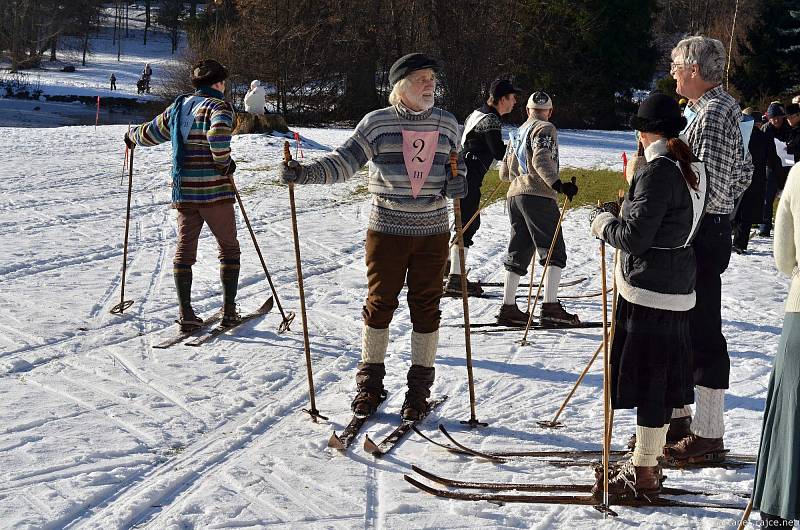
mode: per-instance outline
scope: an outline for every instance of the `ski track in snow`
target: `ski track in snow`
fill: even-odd
[[[370,199],[352,193],[365,181],[362,173],[344,185],[298,187],[298,218],[318,409],[331,420],[317,425],[299,410],[308,404],[300,315],[288,333],[277,335],[278,310],[200,348],[151,349],[176,316],[170,263],[175,241],[175,215],[169,207],[169,148],[137,149],[125,297],[136,302],[122,317],[107,313],[119,300],[127,178],[120,182],[123,126],[43,129],[4,129],[0,144],[6,162],[0,166],[0,316],[0,396],[5,404],[0,413],[0,522],[16,528],[197,528],[254,527],[329,528],[546,528],[569,527],[732,528],[741,513],[710,509],[620,509],[620,518],[606,521],[591,507],[472,503],[435,499],[401,480],[415,463],[439,474],[473,480],[536,482],[591,482],[590,468],[561,469],[521,458],[494,464],[445,452],[411,434],[381,460],[363,453],[361,435],[346,457],[326,448],[327,437],[349,420],[355,366],[359,360],[362,306],[366,288],[363,242]],[[477,417],[490,427],[471,431],[457,423],[470,417],[462,328],[442,326],[434,394],[451,398],[420,426],[434,438],[439,421],[464,442],[478,449],[598,448],[602,420],[602,362],[600,358],[561,416],[565,429],[543,430],[535,422],[551,418],[599,343],[600,330],[532,331],[527,347],[516,343],[522,334],[472,335]],[[755,238],[750,256],[733,255],[723,286],[723,324],[731,353],[731,389],[726,396],[726,442],[733,453],[756,453],[764,398],[781,325],[788,282],[774,271],[770,239]],[[234,138],[233,151],[240,167],[235,178],[285,310],[299,312],[287,191],[273,172],[280,160],[282,139],[254,135]],[[405,388],[411,326],[403,293],[386,359],[388,399],[375,420],[364,426],[369,435],[380,440],[393,428]],[[471,278],[500,282],[509,225],[502,201],[487,210],[470,256]],[[564,280],[586,275],[591,279],[564,292],[577,293],[599,290],[598,244],[588,233],[587,209],[567,212],[564,226],[569,258]],[[618,168],[618,154],[630,141],[630,133],[562,132],[563,165]],[[220,302],[216,243],[207,229],[200,239],[193,291],[194,307],[203,315],[216,311]],[[747,491],[752,487],[752,470],[668,470],[669,486]],[[246,311],[271,295],[242,217],[237,213],[243,254],[239,302]],[[470,299],[471,322],[492,321],[501,301],[497,299]],[[337,146],[350,131],[299,128],[299,132],[323,146]],[[635,426],[632,411],[616,411],[614,445],[621,448]],[[566,301],[585,320],[600,320],[599,298]],[[460,322],[461,299],[442,299],[442,325]],[[306,148],[306,156],[317,156],[326,150]],[[723,495],[716,500],[738,501],[733,495]]]

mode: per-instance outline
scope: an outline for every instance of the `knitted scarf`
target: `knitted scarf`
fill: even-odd
[[[222,100],[224,97],[223,93],[210,87],[203,86],[197,89],[194,94],[185,94],[180,96],[174,101],[169,120],[171,137],[173,161],[172,168],[172,203],[179,202],[182,200],[181,186],[181,174],[183,169],[184,147],[181,129],[181,121],[180,116],[184,99],[192,95],[197,96],[213,97]]]

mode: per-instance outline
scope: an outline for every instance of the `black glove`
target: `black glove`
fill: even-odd
[[[600,213],[607,212],[611,213],[614,217],[618,217],[620,212],[620,207],[618,203],[614,201],[606,202],[599,206],[594,208],[590,214],[589,223],[592,224],[594,220]]]
[[[576,177],[572,177],[571,181],[564,183],[559,179],[553,183],[552,187],[555,191],[565,195],[569,198],[570,202],[578,192],[578,188],[576,184]]]
[[[233,175],[236,170],[236,165],[235,160],[231,159],[224,176],[228,176]]]
[[[131,150],[132,150],[136,147],[136,143],[131,139],[127,131],[124,136],[124,141],[127,147]]]

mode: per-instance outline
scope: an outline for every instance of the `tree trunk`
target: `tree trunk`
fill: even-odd
[[[82,65],[82,66],[86,66],[86,59],[88,48],[89,37],[89,33],[88,28],[86,32],[84,35],[83,44]]]
[[[144,41],[144,45],[147,46],[147,33],[150,26],[151,4],[151,0],[145,0],[145,18]]]
[[[51,39],[51,44],[50,49],[51,51],[50,56],[50,61],[54,63],[57,59],[56,58],[56,52],[58,41],[58,34],[55,34]]]

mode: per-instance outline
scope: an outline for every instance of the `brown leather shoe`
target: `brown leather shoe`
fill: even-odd
[[[540,316],[541,324],[547,326],[567,326],[580,324],[580,320],[577,314],[572,314],[566,311],[560,301],[558,301],[551,303],[543,303],[541,309],[541,314]]]
[[[712,463],[723,462],[725,454],[724,446],[722,438],[705,438],[692,434],[685,437],[673,445],[669,446],[665,449],[665,455],[670,463],[675,465]]]
[[[631,498],[643,498],[652,500],[658,497],[661,491],[662,476],[660,466],[635,466],[631,459],[613,471],[609,468],[609,495],[612,499]],[[603,493],[603,476],[602,467],[595,467],[596,482],[592,489],[592,494],[595,498],[602,499]]]
[[[453,296],[462,296],[461,283],[461,277],[457,274],[449,274],[445,289],[445,294]],[[483,295],[483,290],[479,282],[474,282],[467,280],[467,292],[469,297],[479,297]]]
[[[513,304],[503,304],[499,312],[496,316],[496,320],[499,325],[512,326],[526,326],[529,319],[529,313],[520,310],[515,303]]]

